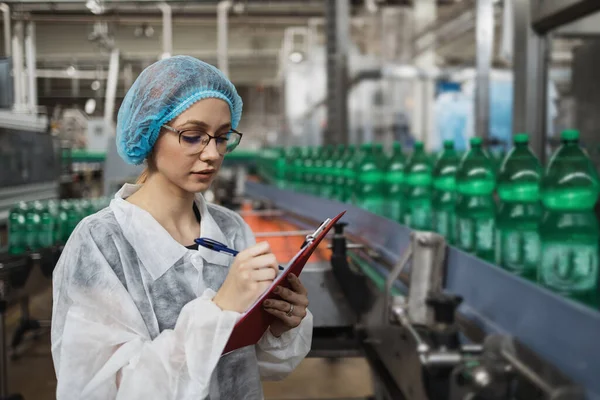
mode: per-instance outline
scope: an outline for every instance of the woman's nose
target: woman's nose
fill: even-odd
[[[222,156],[217,149],[217,145],[215,141],[216,140],[210,140],[208,144],[206,146],[202,151],[199,156],[201,160],[206,161],[212,160],[216,160],[222,157]]]

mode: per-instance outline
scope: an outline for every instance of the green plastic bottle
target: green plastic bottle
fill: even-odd
[[[323,170],[323,180],[321,188],[321,196],[325,198],[332,199],[333,197],[335,181],[337,176],[337,170],[335,169],[335,165],[341,155],[343,151],[343,144],[336,147],[330,146],[328,151],[329,155],[324,161]]]
[[[279,148],[274,149],[274,163],[271,165],[274,167],[272,172],[274,179],[275,186],[281,189],[286,189],[287,161],[287,157],[286,152],[284,148],[279,147]]]
[[[376,214],[383,215],[384,191],[384,176],[381,158],[383,148],[381,144],[374,145],[364,144],[361,148],[363,154],[357,168],[356,186],[355,193],[357,206]]]
[[[402,222],[404,202],[404,170],[406,162],[401,145],[398,141],[393,144],[393,151],[390,159],[388,163],[385,175],[385,199],[384,212],[385,216],[397,222]]]
[[[456,220],[455,216],[456,194],[456,173],[460,160],[454,146],[454,141],[450,140],[445,140],[443,144],[443,150],[439,154],[434,166],[433,171],[432,225],[432,229],[445,237],[448,243],[454,244],[455,226]]]
[[[68,239],[82,218],[79,208],[79,203],[74,199],[69,201],[69,206],[66,211],[67,215],[66,228],[66,235],[67,239]]]
[[[318,157],[319,151],[317,147],[311,147],[308,154],[304,161],[303,181],[304,191],[307,194],[315,194],[315,179],[314,181],[315,173],[314,163]]]
[[[540,163],[529,147],[529,137],[525,134],[518,134],[514,136],[514,148],[509,152],[499,168],[497,187],[497,193],[500,200],[500,204],[496,219],[495,263],[507,270],[530,279],[536,278],[540,254],[540,243],[538,229],[543,213],[540,197],[540,184],[543,171]]]
[[[414,229],[419,230],[430,230],[432,222],[432,167],[429,156],[425,152],[423,142],[417,141],[414,145],[414,150],[408,160],[405,168],[404,181],[404,197],[406,201],[406,206],[404,214],[404,223]]]
[[[44,205],[40,210],[40,228],[38,237],[39,243],[40,248],[49,248],[55,244],[55,219],[50,210],[49,205]]]
[[[296,147],[290,147],[286,152],[286,163],[287,167],[285,173],[285,188],[289,190],[295,190],[296,178],[296,174],[297,174],[295,161],[299,158],[299,149]]]
[[[475,254],[479,257],[488,261],[494,261],[494,242],[496,205],[493,195],[496,182],[496,174],[493,162],[482,147],[482,138],[475,137],[470,139],[471,148],[460,162],[456,175],[457,202],[456,207],[456,229],[455,242],[458,247],[464,250]]]
[[[315,161],[314,167],[315,171],[314,182],[315,180],[315,195],[323,197],[323,192],[326,191],[325,186],[326,176],[328,171],[325,165],[328,159],[330,158],[333,148],[331,145],[326,147],[321,147],[320,150],[319,155]]]
[[[26,235],[26,221],[27,205],[23,201],[11,208],[9,215],[8,228],[8,251],[10,254],[17,255],[25,253],[27,246],[25,239]]]
[[[55,235],[56,239],[59,244],[65,244],[68,239],[70,234],[68,230],[68,211],[71,207],[70,203],[66,200],[62,200],[59,205],[55,228]]]
[[[25,222],[25,242],[27,249],[31,251],[35,251],[40,248],[39,237],[41,226],[41,215],[40,217],[42,206],[38,200],[29,205],[26,213]]]
[[[553,155],[542,178],[541,190],[542,200],[546,212],[540,225],[541,259],[538,275],[539,283],[559,293],[593,305],[597,305],[598,276],[599,226],[593,210],[600,191],[599,181],[597,171],[585,152],[579,147],[579,131],[568,130],[561,133],[561,145]]]
[[[336,163],[335,168],[337,171],[337,177],[334,186],[333,198],[340,202],[347,202],[351,191],[347,182],[347,179],[352,176],[351,171],[347,169],[347,164],[354,158],[355,150],[355,145],[348,145],[344,153]]]

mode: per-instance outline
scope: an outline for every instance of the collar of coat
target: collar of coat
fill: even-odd
[[[133,247],[142,263],[154,280],[160,277],[189,251],[186,247],[179,243],[146,211],[135,205],[124,200],[137,191],[141,185],[125,184],[117,193],[110,206],[125,237]],[[214,219],[210,213],[205,198],[198,192],[195,196],[195,202],[201,214],[201,235],[229,245],[232,245]],[[229,255],[211,250],[200,246],[197,254],[207,262],[218,265],[229,266],[233,258]]]

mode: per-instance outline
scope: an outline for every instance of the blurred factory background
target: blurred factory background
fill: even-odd
[[[53,399],[56,384],[48,344],[51,273],[63,245],[80,219],[105,207],[123,182],[134,182],[142,167],[127,166],[117,155],[114,136],[116,116],[124,96],[142,70],[160,58],[187,54],[217,66],[233,81],[245,105],[239,130],[245,134],[239,148],[227,156],[219,178],[205,195],[208,200],[240,210],[260,238],[272,240],[303,231],[348,207],[347,243],[330,239],[329,249],[317,254],[307,278],[316,324],[312,356],[285,382],[264,384],[267,399],[563,399],[599,399],[600,317],[596,301],[572,301],[569,295],[495,267],[493,259],[477,258],[453,247],[447,253],[443,275],[427,247],[406,227],[420,228],[359,201],[352,176],[371,155],[386,162],[372,161],[390,174],[395,152],[409,154],[423,146],[432,166],[449,140],[460,155],[468,153],[470,138],[478,137],[499,171],[517,133],[527,133],[530,148],[545,169],[561,144],[562,131],[578,129],[579,144],[594,165],[600,165],[600,86],[595,83],[600,70],[600,1],[590,0],[235,0],[228,1],[6,0],[0,4],[0,254],[0,398]],[[412,247],[413,265],[431,265],[419,279],[398,269],[404,249]],[[421,286],[406,297],[427,314],[403,314],[392,302],[417,283]],[[457,321],[439,316],[445,311],[453,315],[460,300],[422,297],[435,290],[464,298]],[[587,266],[598,290],[598,255]],[[423,354],[420,339],[441,351]],[[491,334],[505,334],[509,341],[483,340]]]

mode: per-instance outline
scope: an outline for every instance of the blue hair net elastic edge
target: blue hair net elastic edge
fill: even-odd
[[[210,90],[212,91],[203,91],[192,95],[179,104],[176,108],[153,125],[148,142],[149,146],[153,148],[163,125],[171,121],[181,114],[198,101],[209,98],[216,98],[225,101],[228,105],[231,117],[231,125],[233,129],[236,129],[241,118],[241,113],[235,113],[232,103],[226,96],[219,92]],[[139,165],[143,163],[146,158],[146,155],[139,157],[133,157],[128,154],[122,154],[121,148],[117,146],[118,153],[127,161],[134,165]]]

